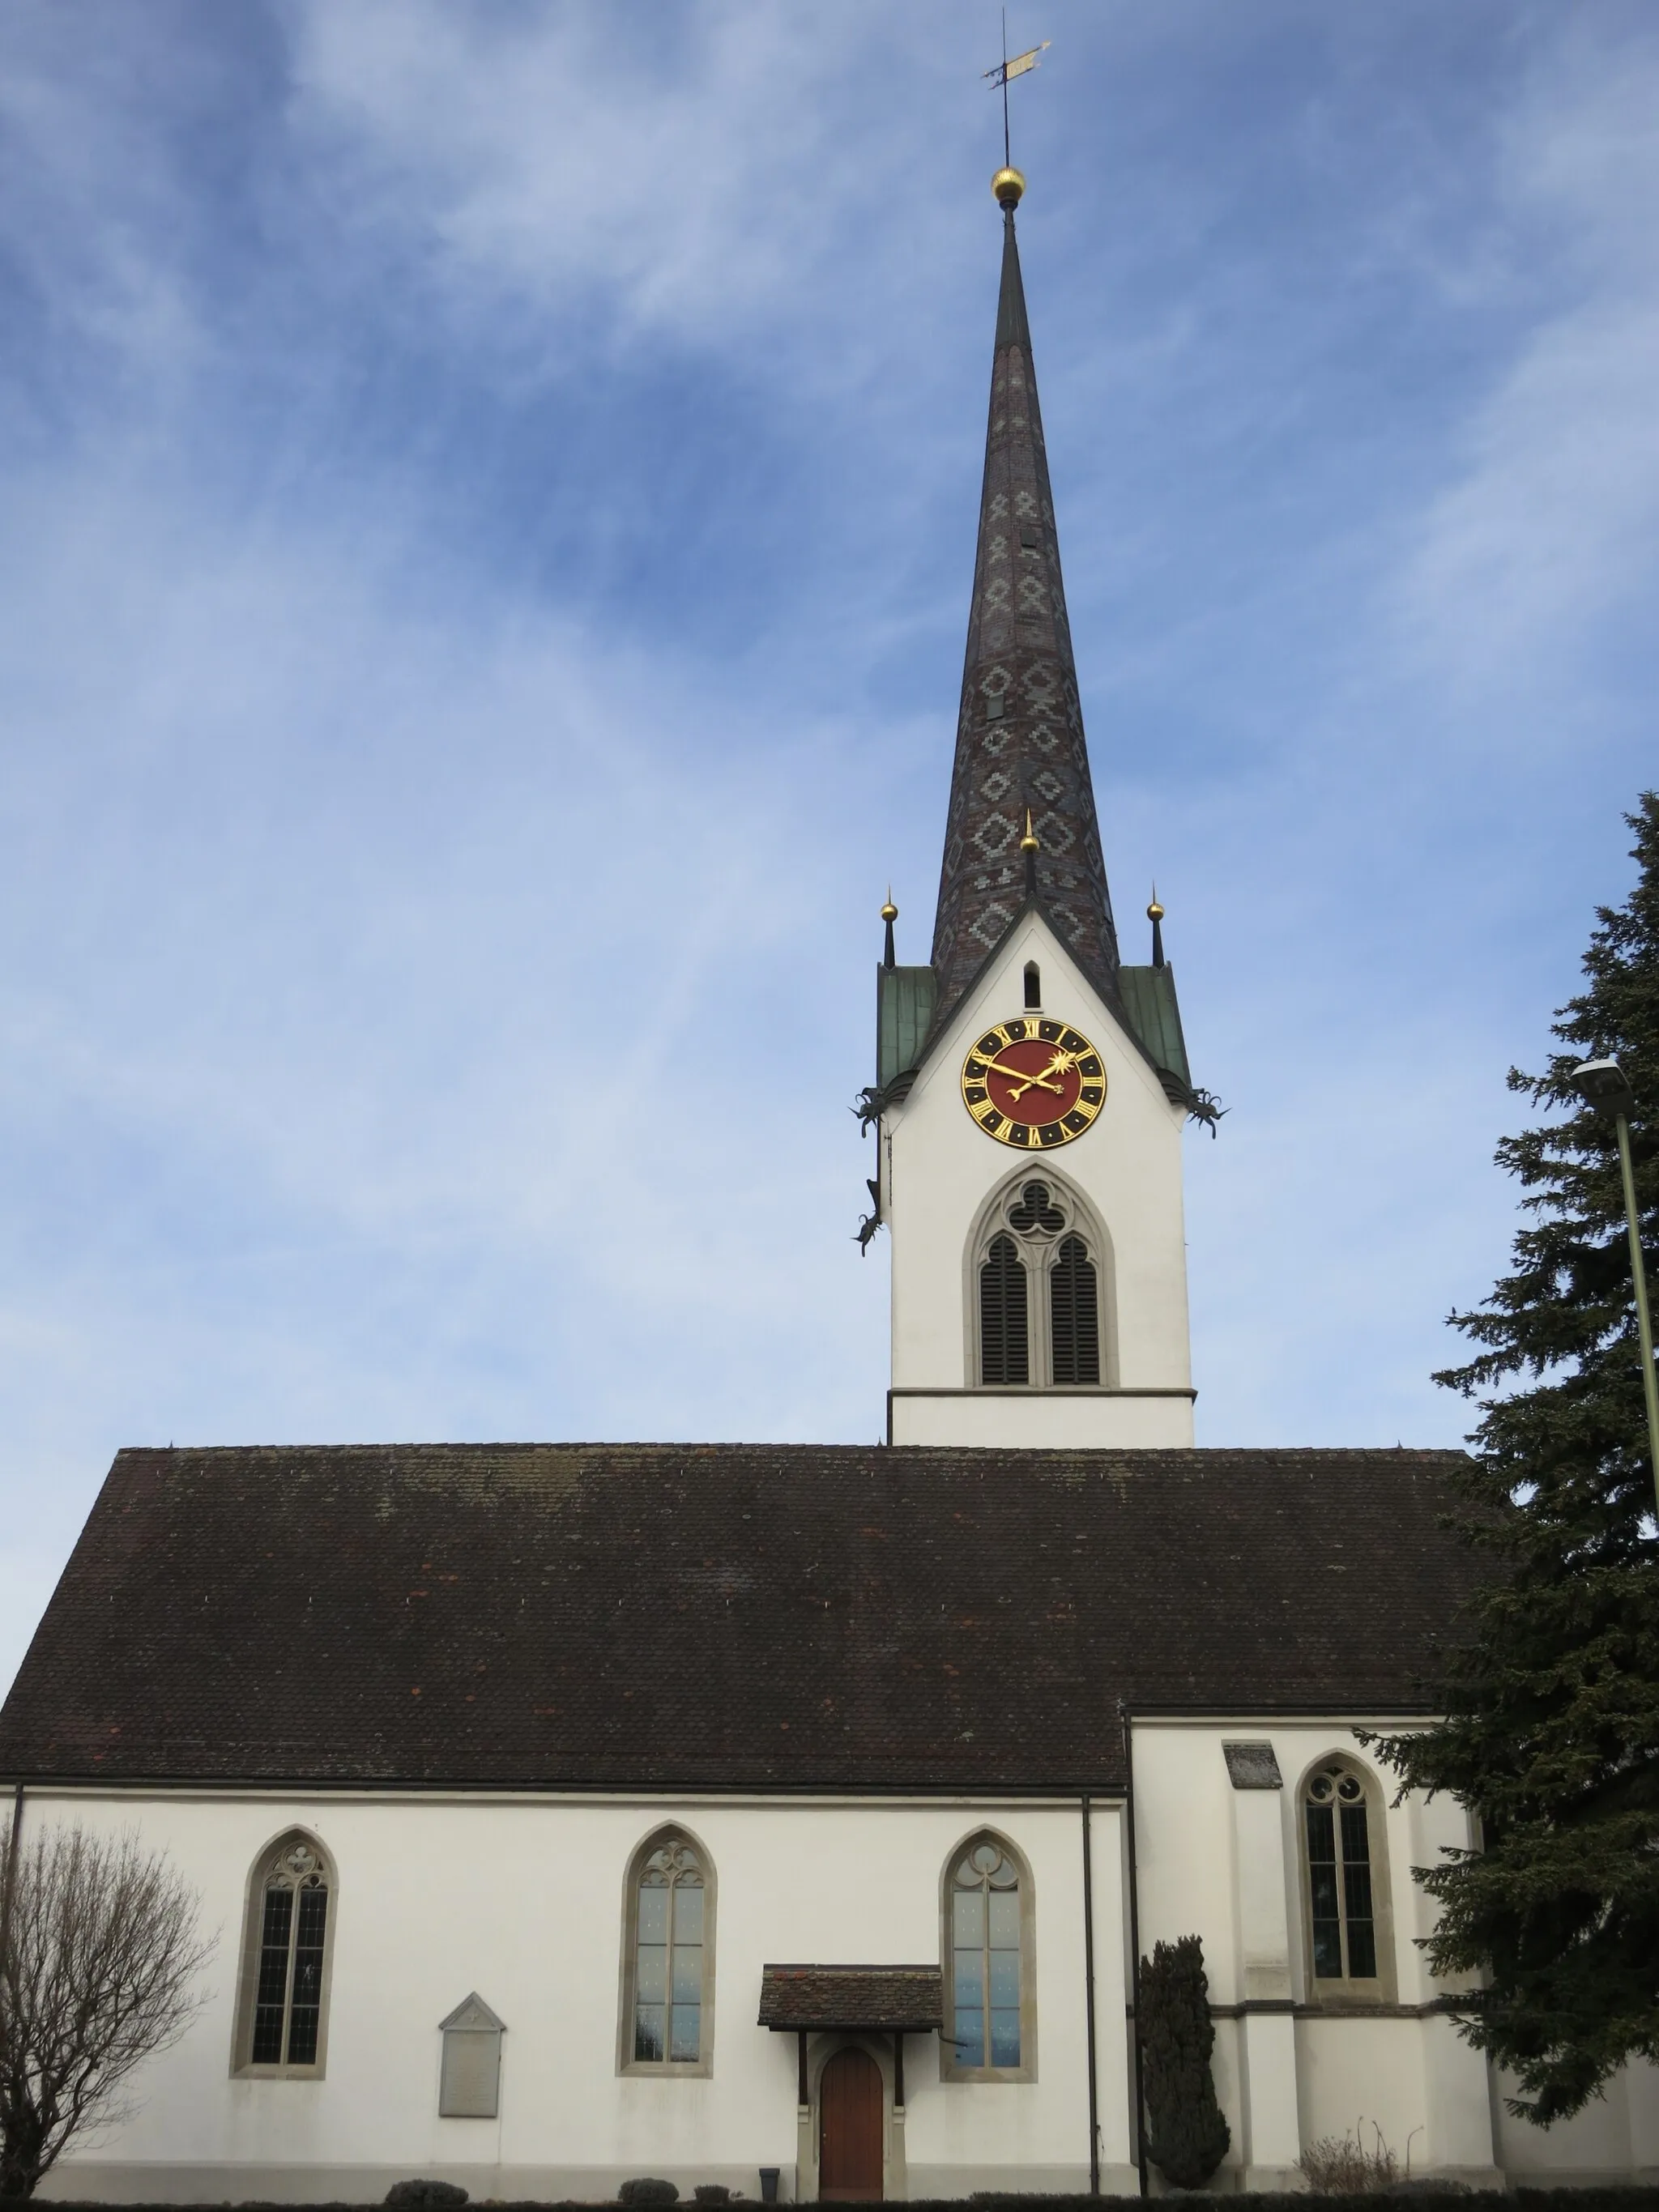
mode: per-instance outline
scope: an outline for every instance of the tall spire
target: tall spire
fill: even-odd
[[[1024,179],[1006,168],[993,183],[1004,210],[1004,245],[977,556],[932,961],[938,980],[937,1022],[946,1018],[1027,898],[1027,866],[1033,862],[1036,902],[1090,980],[1111,1005],[1117,1004],[1119,961],[1080,711],[1014,222]],[[1029,808],[1038,850],[1022,853],[1021,836]]]

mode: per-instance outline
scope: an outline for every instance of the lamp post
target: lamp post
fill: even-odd
[[[1634,1285],[1650,1453],[1657,1504],[1659,1500],[1659,1378],[1656,1378],[1654,1347],[1627,1118],[1635,1098],[1632,1086],[1614,1058],[1583,1062],[1572,1071],[1572,1080],[1581,1097],[1593,1110],[1614,1118],[1620,1153]]]

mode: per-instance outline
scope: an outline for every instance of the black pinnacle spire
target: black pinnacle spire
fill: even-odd
[[[1119,1001],[1119,962],[1080,712],[1012,210],[1024,179],[1006,169],[996,182],[1004,204],[1005,236],[976,564],[932,962],[937,975],[937,1023],[947,1016],[1029,896],[1020,836],[1029,807],[1039,848],[1035,855],[1036,902],[1090,980],[1112,1006]]]

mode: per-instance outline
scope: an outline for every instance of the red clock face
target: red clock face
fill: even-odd
[[[979,1037],[965,1059],[962,1076],[963,1103],[983,1130],[1000,1142],[1033,1150],[1068,1143],[1091,1126],[1105,1100],[1104,1066],[1089,1039],[1066,1024],[1031,1017],[994,1025]]]

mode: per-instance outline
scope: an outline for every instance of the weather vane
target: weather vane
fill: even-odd
[[[1006,7],[1002,9],[1003,58],[1000,64],[983,74],[987,82],[1001,90],[1005,131],[1005,167],[1012,167],[1007,88],[1010,80],[1036,69],[1039,64],[1040,55],[1053,42],[1047,40],[1011,59],[1006,52]]]

